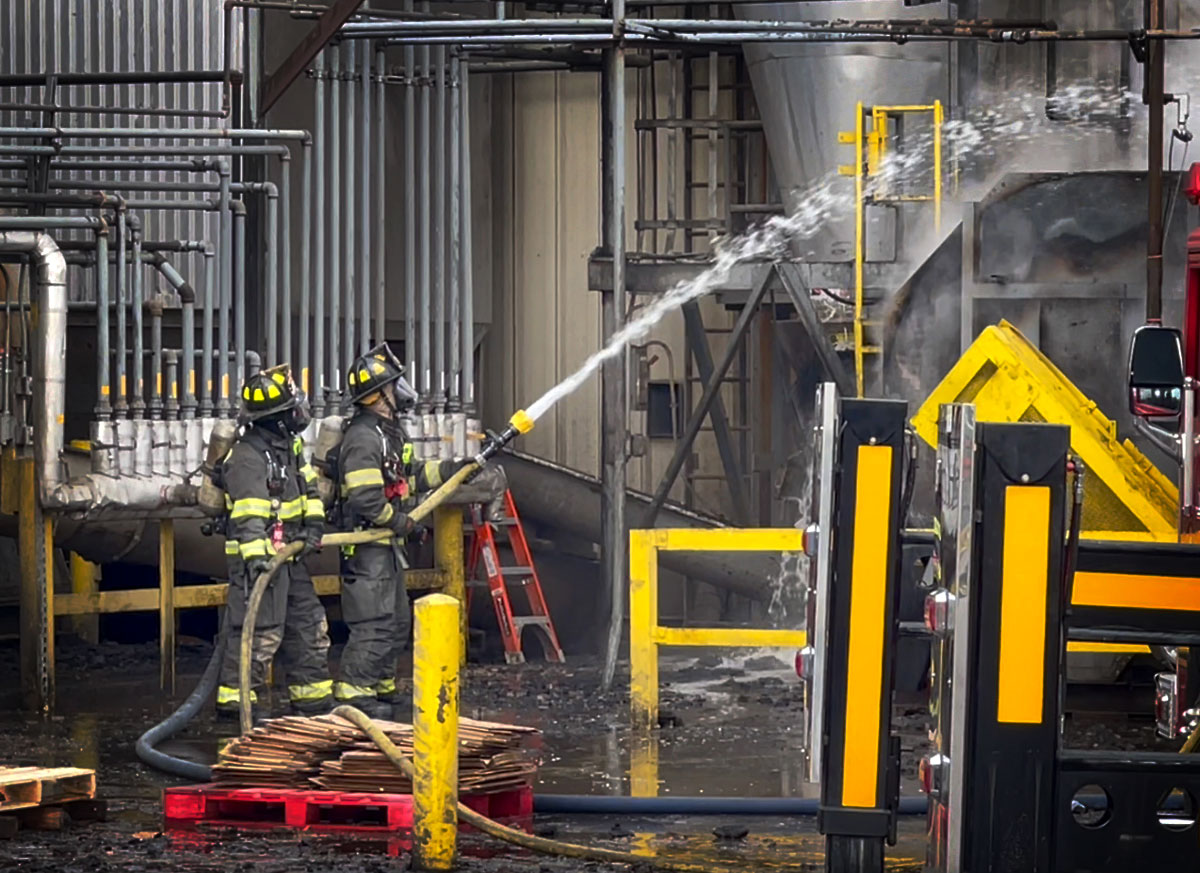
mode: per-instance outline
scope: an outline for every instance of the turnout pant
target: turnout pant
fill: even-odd
[[[339,701],[352,702],[356,699],[373,698],[395,703],[396,693],[395,673],[397,657],[406,642],[411,619],[403,579],[403,569],[395,548],[391,546],[357,545],[351,554],[342,553],[342,612],[349,629],[349,638],[341,660],[340,678],[335,687],[335,695]]]
[[[257,699],[256,690],[265,685],[268,668],[277,651],[281,649],[287,674],[289,699],[298,712],[325,712],[332,703],[332,682],[328,668],[329,634],[325,610],[315,592],[309,571],[302,563],[289,563],[280,568],[264,595],[255,623],[251,668],[252,699]],[[228,606],[231,629],[223,660],[217,702],[219,707],[236,709],[238,701],[238,673],[241,637],[250,589],[253,584],[240,557],[229,557],[228,562],[230,581]]]

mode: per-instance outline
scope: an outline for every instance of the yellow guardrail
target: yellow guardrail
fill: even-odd
[[[882,353],[881,346],[868,344],[865,337],[864,295],[864,270],[866,254],[866,205],[871,204],[886,204],[928,202],[933,203],[935,231],[940,232],[943,194],[943,141],[944,108],[941,101],[920,105],[897,105],[865,107],[861,101],[856,104],[855,130],[838,132],[838,143],[855,146],[854,164],[839,166],[839,174],[855,177],[854,344],[857,396],[864,397],[864,355]],[[888,153],[892,122],[900,116],[929,113],[932,119],[932,156],[933,186],[930,194],[917,194],[894,192],[888,187],[889,175],[882,172]],[[870,128],[865,127],[869,117]]]
[[[764,647],[803,648],[807,641],[806,631],[789,629],[665,627],[658,623],[658,554],[663,551],[753,552],[798,552],[803,550],[803,533],[793,528],[729,529],[668,529],[634,530],[630,531],[630,670],[631,723],[636,733],[645,734],[658,722],[659,702],[658,654],[661,646],[681,646],[734,648],[739,647],[759,648]],[[655,743],[635,741],[632,790],[635,796],[652,796],[657,790],[657,752]]]

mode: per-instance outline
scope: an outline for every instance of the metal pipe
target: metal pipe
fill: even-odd
[[[360,352],[364,354],[370,346],[370,321],[372,292],[371,273],[371,223],[372,117],[373,109],[371,87],[371,52],[369,46],[364,45],[361,58],[360,87],[363,120],[361,134],[359,207],[360,211],[360,228],[359,251],[360,258],[358,298],[359,302],[358,329]]]
[[[266,357],[269,367],[284,362],[278,355],[279,348],[277,342],[280,316],[277,242],[279,238],[280,189],[271,182],[242,183],[241,188],[248,193],[262,192],[266,197],[266,230],[262,245],[262,255],[265,266],[265,315]],[[284,317],[289,312],[285,306]]]
[[[160,294],[145,303],[151,318],[151,368],[149,417],[153,420],[161,421],[163,416],[163,343],[162,336],[163,304]]]
[[[219,170],[220,185],[219,240],[217,247],[219,257],[218,276],[219,280],[218,333],[215,385],[217,397],[215,408],[218,417],[224,418],[230,415],[230,394],[228,356],[231,347],[230,323],[233,294],[232,286],[233,280],[233,228],[232,202],[230,193],[231,177],[230,164],[226,161]]]
[[[342,125],[346,138],[343,165],[343,178],[339,193],[345,200],[346,206],[343,226],[343,274],[346,280],[344,296],[346,305],[342,323],[343,353],[348,359],[355,355],[355,330],[357,314],[356,302],[360,291],[361,277],[357,275],[356,242],[356,190],[356,134],[357,130],[356,113],[357,92],[355,73],[356,69],[357,43],[350,42],[343,46],[341,74],[345,89],[345,120]]]
[[[323,417],[325,410],[324,384],[325,376],[325,118],[325,108],[328,77],[325,67],[325,52],[320,52],[314,60],[314,124],[315,140],[312,166],[314,199],[313,208],[312,237],[306,241],[314,251],[314,266],[315,286],[313,290],[316,306],[313,328],[314,336],[313,348],[309,349],[305,313],[306,300],[302,298],[301,323],[301,344],[312,363],[313,375],[311,387],[305,386],[312,396],[314,416]]]
[[[450,141],[448,150],[450,207],[449,222],[450,244],[449,265],[449,354],[450,378],[448,384],[448,407],[453,411],[460,410],[461,394],[461,375],[460,324],[461,312],[460,289],[460,272],[463,268],[461,245],[461,114],[459,80],[461,65],[457,52],[452,52],[450,58],[450,97],[449,120]]]
[[[246,295],[245,274],[246,252],[245,248],[246,232],[246,210],[243,201],[233,201],[233,291],[235,352],[236,358],[231,368],[235,378],[234,383],[238,391],[245,380],[246,340]]]
[[[45,86],[49,76],[53,76],[58,85],[104,85],[178,83],[203,83],[224,82],[228,74],[223,70],[173,70],[163,71],[59,72],[49,72],[25,74],[0,74],[0,88],[33,88]],[[241,84],[241,72],[233,71],[234,84]]]
[[[387,127],[385,91],[386,55],[381,42],[375,51],[377,81],[375,87],[375,164],[373,175],[375,186],[375,236],[374,251],[375,263],[373,280],[374,284],[374,343],[387,341],[386,312],[386,249],[385,202],[386,198],[385,177],[385,154]]]
[[[164,411],[166,419],[173,420],[179,418],[179,402],[178,398],[179,392],[178,384],[179,380],[179,353],[173,349],[165,351],[166,386]]]
[[[0,218],[0,252],[21,252],[31,256],[40,328],[34,332],[32,354],[39,365],[33,368],[33,432],[38,436],[33,447],[42,507],[51,506],[50,495],[62,480],[60,461],[63,445],[63,423],[65,411],[66,332],[67,318],[66,260],[50,235],[34,230],[20,229],[20,218],[8,217]],[[107,226],[101,219],[78,218],[73,226],[107,230]]]
[[[340,182],[342,169],[341,150],[341,90],[337,82],[332,81],[330,91],[329,165],[330,169],[329,231],[327,238],[329,247],[329,369],[330,383],[327,389],[330,395],[332,408],[336,411],[340,409],[341,369],[339,340],[341,328],[341,278],[343,270],[340,251],[340,244],[342,227],[340,210],[343,187]],[[339,47],[335,45],[329,48],[331,72],[335,80],[341,68]]]
[[[18,111],[47,112],[59,115],[102,115],[158,117],[203,118],[218,118],[223,117],[221,113],[205,110],[193,110],[92,106],[84,105],[76,106],[45,103],[0,102],[0,111]]]
[[[431,206],[430,177],[431,173],[430,151],[432,147],[431,136],[430,90],[428,81],[430,73],[430,49],[422,46],[418,56],[419,62],[418,75],[421,80],[417,129],[421,134],[421,146],[417,153],[418,160],[417,175],[419,186],[418,199],[419,213],[417,218],[419,269],[419,305],[420,393],[422,406],[427,409],[432,393],[431,351],[430,340],[431,270],[430,258],[431,254],[430,234]]]
[[[109,249],[109,235],[107,228],[102,232],[96,232],[97,276],[97,401],[94,412],[96,418],[102,421],[108,421],[111,416],[111,379],[109,359],[110,353],[110,303],[109,282],[110,276],[108,259]]]
[[[205,291],[202,318],[202,350],[200,383],[201,395],[199,414],[202,419],[212,415],[214,410],[213,394],[214,318],[216,280],[218,271],[215,248],[210,247],[204,251]]]
[[[475,414],[474,355],[474,311],[471,195],[472,191],[470,119],[470,93],[469,88],[471,64],[466,62],[461,65],[460,103],[462,116],[461,126],[462,145],[461,152],[462,166],[460,183],[462,187],[461,221],[462,259],[462,393],[464,409],[469,414]]]
[[[118,210],[117,215],[116,324],[117,347],[115,360],[116,366],[116,382],[117,394],[115,406],[117,417],[124,418],[127,414],[126,341],[127,328],[126,319],[126,310],[128,303],[126,292],[127,269],[126,262],[127,217],[124,210]]]
[[[310,132],[303,130],[224,128],[162,128],[158,129],[127,127],[64,127],[60,128],[12,127],[0,127],[0,137],[19,139],[172,139],[189,140],[222,139],[238,140],[245,139],[262,140],[307,141],[311,139]],[[64,151],[56,148],[56,154]]]
[[[445,214],[446,173],[445,166],[446,100],[445,66],[446,62],[446,49],[439,45],[433,49],[434,78],[433,167],[433,213],[432,220],[433,238],[431,255],[433,267],[433,307],[432,322],[434,357],[433,368],[436,380],[433,397],[434,407],[440,412],[445,402],[445,352],[445,304],[446,286],[445,279],[446,263]]]
[[[1162,201],[1163,191],[1163,167],[1165,45],[1160,41],[1147,43],[1145,68],[1146,98],[1149,113],[1147,186],[1148,192],[1148,212],[1146,314],[1146,322],[1160,322],[1162,314],[1162,297],[1164,214]],[[1146,25],[1148,29],[1161,27],[1163,23],[1163,0],[1145,0]]]
[[[405,326],[405,358],[408,363],[408,373],[418,391],[422,390],[417,361],[417,332],[416,325],[418,317],[416,302],[417,295],[416,162],[416,140],[415,131],[416,109],[415,78],[415,49],[410,46],[404,46],[404,190],[405,225],[404,258],[405,282],[404,286],[405,302],[404,312]]]
[[[302,146],[301,181],[301,270],[300,341],[296,361],[301,376],[303,389],[308,392],[308,377],[312,359],[309,349],[310,296],[312,292],[311,260],[312,254],[309,244],[313,221],[312,198],[313,183],[310,166],[313,162],[313,147],[309,142]],[[287,344],[291,344],[291,305],[290,301],[291,283],[290,234],[288,224],[290,220],[290,205],[285,211],[285,243],[284,268],[287,272],[287,283],[285,292],[288,302],[286,332]],[[290,199],[290,190],[284,193]]]
[[[276,205],[277,225],[275,229],[279,235],[276,240],[268,229],[268,238],[279,253],[277,270],[281,296],[281,319],[277,328],[270,320],[267,324],[268,337],[273,336],[276,330],[280,331],[280,357],[277,362],[293,362],[292,335],[292,295],[291,276],[292,268],[290,238],[290,161],[283,162],[283,171],[276,191],[278,198]],[[268,213],[270,210],[271,198],[270,191],[264,185],[264,191],[268,198]]]
[[[90,146],[64,146],[60,148],[33,146],[0,146],[0,154],[50,154],[63,157],[78,157],[120,155],[147,155],[192,157],[215,156],[254,156],[291,154],[287,145],[229,145],[151,146],[133,146],[122,143]]]
[[[132,416],[135,420],[143,418],[145,411],[144,386],[145,359],[144,340],[144,311],[143,274],[141,260],[141,234],[140,229],[131,228],[131,239],[132,245],[130,269],[132,282],[131,314],[132,318],[132,376],[131,380],[132,398],[130,405]]]
[[[11,229],[31,230],[38,229],[70,229],[85,228],[95,231],[107,226],[103,219],[98,217],[76,216],[15,216],[0,216],[0,230]]]
[[[603,579],[608,593],[608,632],[602,685],[607,691],[613,680],[624,620],[624,593],[627,580],[626,485],[627,438],[627,350],[602,367],[601,401],[602,405],[601,466],[603,489],[602,514],[603,542],[601,546]],[[602,295],[602,329],[606,342],[622,327],[626,295],[625,266],[625,177],[626,81],[623,30],[615,23],[612,36],[619,39],[608,52],[607,75],[601,78],[606,87],[603,94],[602,142],[609,143],[605,152],[604,219],[605,239],[612,258],[613,290]],[[624,18],[624,0],[613,0],[613,19],[619,24]]]

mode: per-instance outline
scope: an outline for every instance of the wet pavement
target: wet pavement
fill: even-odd
[[[205,643],[181,646],[179,692],[171,701],[157,693],[157,654],[154,645],[64,645],[59,652],[58,711],[49,720],[23,715],[16,708],[16,649],[0,647],[0,759],[5,763],[88,767],[97,769],[98,784],[109,805],[109,821],[76,826],[60,833],[22,832],[12,841],[0,841],[0,870],[108,872],[109,870],[346,871],[396,870],[398,858],[389,857],[389,846],[381,842],[348,842],[292,832],[161,834],[161,789],[177,781],[141,765],[132,751],[138,734],[170,712],[196,681],[210,650]],[[800,686],[789,664],[768,654],[722,658],[673,655],[662,659],[662,709],[666,726],[658,732],[659,795],[815,796],[815,786],[803,781],[803,701]],[[627,666],[618,672],[618,690],[602,692],[597,663],[575,658],[569,665],[471,665],[464,679],[463,715],[533,725],[541,729],[543,761],[536,790],[539,793],[629,795],[630,737],[627,727]],[[692,861],[725,863],[731,870],[812,869],[820,864],[822,841],[811,818],[538,816],[537,829],[555,838]],[[488,871],[630,870],[629,867],[533,856],[475,835],[462,840],[462,869]],[[214,723],[206,713],[177,738],[161,748],[195,760],[212,761],[221,742],[234,733],[232,724]],[[896,710],[905,756],[902,792],[915,793],[916,761],[927,750],[927,719],[922,706]],[[902,818],[898,846],[891,852],[891,868],[919,870],[923,853],[924,818]],[[1079,729],[1083,745],[1139,744],[1153,731],[1144,724],[1113,730],[1105,721]],[[714,838],[714,827],[734,824],[749,831],[744,839],[724,841]],[[390,855],[404,855],[405,845],[392,843]]]

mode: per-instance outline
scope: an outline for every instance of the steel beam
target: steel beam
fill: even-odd
[[[714,398],[709,414],[713,427],[718,449],[724,468],[737,523],[744,525],[749,524],[749,506],[745,490],[745,485],[734,449],[732,433],[722,398],[718,392]],[[698,302],[693,300],[682,305],[682,310],[688,342],[702,382],[706,384],[713,379],[714,363]]]
[[[683,466],[704,418],[708,413],[725,376],[737,354],[737,349],[752,321],[767,291],[767,283],[763,282],[755,290],[740,314],[730,334],[724,356],[711,378],[706,383],[697,407],[693,410],[651,502],[640,522],[642,528],[654,527],[654,522]]]
[[[853,378],[838,355],[824,329],[807,288],[803,286],[799,275],[787,265],[778,265],[774,273],[796,312],[799,320],[808,335],[814,351],[827,377],[836,384],[839,392],[844,396],[852,396],[855,391]]]
[[[278,100],[333,37],[344,23],[355,13],[362,4],[363,0],[334,0],[315,25],[300,41],[276,71],[268,76],[264,82],[258,117],[264,117]]]
[[[627,348],[602,366],[601,377],[602,579],[608,593],[608,635],[602,685],[607,691],[613,680],[624,620],[624,598],[627,581],[626,485],[628,414],[627,405]],[[607,53],[601,91],[602,111],[601,127],[604,168],[602,185],[603,223],[601,248],[611,255],[612,289],[602,294],[602,341],[605,345],[622,326],[626,299],[625,202],[625,167],[626,90],[625,49],[620,40]],[[613,19],[620,23],[624,16],[624,0],[613,0]]]

